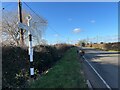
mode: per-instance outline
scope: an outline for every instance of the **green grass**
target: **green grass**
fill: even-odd
[[[37,79],[39,80],[36,80],[30,83],[29,86],[31,88],[86,88],[86,84],[83,74],[80,72],[82,72],[81,67],[81,65],[78,59],[76,51],[76,48],[71,48],[71,49],[67,51],[61,60],[57,62],[57,63],[52,69],[48,70],[48,73],[44,74]]]
[[[119,50],[107,50],[99,48],[95,48],[95,49],[104,51],[113,52],[120,52]]]
[[[108,50],[108,52],[120,52],[119,50]]]

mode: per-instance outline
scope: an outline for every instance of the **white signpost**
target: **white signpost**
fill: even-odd
[[[18,22],[18,28],[20,28],[21,30],[21,28],[25,30],[29,31],[30,27],[20,22]]]
[[[29,49],[30,62],[30,75],[32,79],[34,76],[34,71],[33,58],[33,52],[32,41],[32,37],[30,25],[31,16],[30,15],[27,17],[28,23],[27,21],[28,26],[23,24],[24,23],[20,23],[19,21],[18,26],[18,28],[21,28],[28,31],[29,39],[29,48],[28,51]]]

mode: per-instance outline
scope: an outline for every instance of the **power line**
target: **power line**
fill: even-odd
[[[50,29],[63,38],[66,38],[64,36],[60,34],[50,26],[48,26]]]
[[[23,2],[30,10],[34,13],[41,19],[46,23],[46,21],[37,14],[27,3]],[[57,34],[63,38],[66,38],[64,36],[60,34],[54,29],[49,25],[48,27]]]
[[[39,17],[43,22],[44,23],[48,22],[42,18],[30,7],[27,3],[23,2],[27,7]]]
[[[40,23],[47,23],[47,20],[44,20],[41,16],[40,18],[39,14],[36,13],[27,3],[22,1],[24,5],[26,5],[34,14],[38,16],[38,19],[39,18],[43,21]],[[59,34],[54,28],[49,25],[48,27],[51,29],[49,30],[51,30],[63,38],[67,39],[63,36],[64,35]],[[11,4],[8,4],[1,9],[4,10],[11,5],[14,5],[10,3]]]

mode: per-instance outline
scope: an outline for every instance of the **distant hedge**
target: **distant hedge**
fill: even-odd
[[[120,46],[120,42],[117,42],[113,43],[106,43],[96,44],[98,43],[86,45],[86,47],[92,47],[101,49],[106,50],[113,50],[120,51],[120,47],[118,46]]]
[[[3,46],[2,49],[2,87],[5,88],[24,88],[26,84],[27,80],[29,80],[29,59],[27,46],[26,48],[17,47],[15,45],[14,47],[12,46]],[[72,47],[71,45],[63,44],[59,44],[57,45],[51,46],[47,46],[39,45],[34,47],[34,56],[33,54],[34,61],[35,75],[40,74],[48,69],[54,65],[56,61],[58,61],[64,54],[68,49]]]

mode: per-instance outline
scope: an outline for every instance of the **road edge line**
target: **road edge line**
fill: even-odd
[[[89,80],[87,80],[87,84],[89,89],[92,90],[93,90],[93,88]]]
[[[108,84],[106,82],[95,69],[88,61],[85,57],[84,55],[83,57],[84,59],[90,66],[99,77],[103,82],[109,90],[112,90]]]

